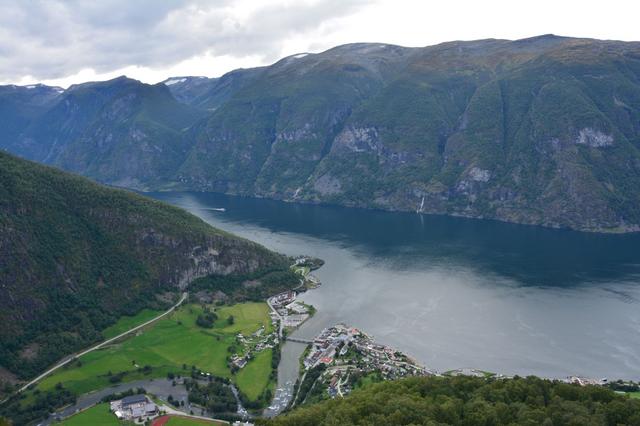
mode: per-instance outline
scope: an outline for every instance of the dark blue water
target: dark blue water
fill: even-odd
[[[455,368],[470,367],[510,374],[534,374],[550,377],[562,377],[572,374],[600,377],[640,378],[640,235],[600,235],[459,218],[350,209],[338,207],[291,204],[268,200],[199,193],[153,193],[154,197],[182,207],[218,227],[257,241],[272,249],[289,254],[307,254],[323,258],[327,263],[317,274],[323,282],[322,288],[303,295],[304,300],[316,306],[320,312],[298,332],[304,336],[313,336],[324,327],[345,321],[365,330],[384,343],[393,345],[413,355],[429,367],[442,371]],[[223,207],[225,212],[210,210]]]

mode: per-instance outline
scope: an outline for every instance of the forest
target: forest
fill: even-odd
[[[504,379],[462,376],[452,377],[441,377],[431,376],[384,382],[365,387],[342,399],[338,398],[299,408],[272,420],[260,420],[257,424],[275,426],[352,425],[500,425],[591,426],[640,425],[640,399],[633,399],[601,386],[580,386],[533,377]]]

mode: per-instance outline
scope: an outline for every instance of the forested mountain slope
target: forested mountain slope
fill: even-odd
[[[121,79],[68,89],[45,116],[28,126],[3,147],[28,158],[57,165],[104,182],[141,189],[187,189],[374,208],[448,214],[593,231],[640,231],[640,43],[546,36],[518,40],[485,40],[447,43],[421,48],[365,43],[343,45],[318,54],[295,54],[266,67],[236,70],[217,79],[179,77],[154,86]],[[140,104],[162,106],[162,114],[149,112],[142,127],[140,109],[127,93],[139,93],[133,99],[152,99],[143,93],[155,93],[154,102]],[[118,96],[93,95],[117,91]]]
[[[24,378],[34,375],[62,356],[101,338],[100,332],[122,315],[135,313],[144,307],[163,307],[169,304],[158,299],[158,295],[168,291],[178,292],[194,279],[212,274],[244,274],[276,268],[288,269],[288,259],[254,243],[213,228],[185,211],[126,191],[107,188],[83,178],[0,153],[0,323],[0,369]]]
[[[204,112],[180,103],[172,95],[164,84],[149,85],[123,77],[104,82],[86,83],[72,86],[61,94],[49,108],[22,128],[8,150],[23,157],[44,163],[56,165],[70,171],[82,174],[100,181],[131,188],[142,188],[141,182],[150,185],[172,176],[191,146],[182,137],[184,131],[204,116]]]

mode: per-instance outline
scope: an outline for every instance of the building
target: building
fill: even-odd
[[[283,307],[288,304],[294,301],[296,297],[296,293],[290,290],[285,292],[284,292],[270,298],[270,302],[276,307]]]
[[[111,411],[120,419],[129,420],[134,420],[139,418],[156,416],[158,412],[158,407],[144,395],[136,395],[128,396],[120,400],[111,401],[110,406]]]

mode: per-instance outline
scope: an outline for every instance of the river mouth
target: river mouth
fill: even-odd
[[[637,379],[640,369],[640,235],[601,235],[459,218],[361,210],[327,206],[303,205],[267,200],[203,193],[170,192],[148,194],[188,210],[215,226],[261,243],[269,248],[291,255],[305,254],[325,260],[325,265],[315,273],[323,283],[321,287],[301,295],[302,300],[317,307],[317,313],[295,333],[301,337],[312,338],[322,329],[340,322],[355,326],[374,336],[376,340],[408,353],[429,368],[442,371],[460,368],[475,368],[498,373],[563,378],[569,375]]]

